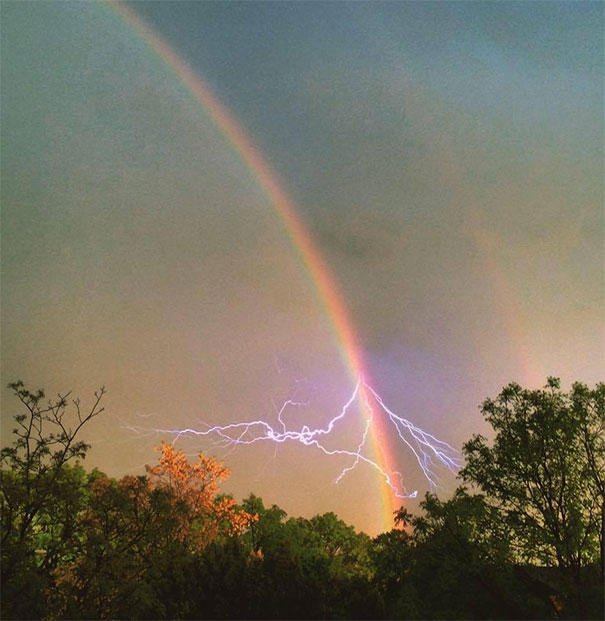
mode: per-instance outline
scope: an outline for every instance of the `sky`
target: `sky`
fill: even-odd
[[[552,374],[567,388],[576,379],[592,385],[604,378],[604,239],[603,3],[584,2],[157,2],[135,2],[127,6],[214,94],[238,124],[288,196],[340,291],[372,386],[393,411],[458,449],[474,433],[490,434],[477,406],[512,380],[536,389]],[[52,395],[72,389],[86,404],[100,385],[107,386],[106,411],[83,432],[92,447],[86,462],[114,476],[139,473],[158,457],[152,448],[175,437],[158,429],[197,428],[263,418],[273,421],[285,399],[302,403],[287,410],[288,425],[319,425],[339,412],[355,385],[331,318],[300,252],[254,168],[175,70],[117,9],[101,2],[1,2],[1,385],[18,378]],[[337,485],[334,479],[352,460],[295,443],[224,447],[212,436],[179,438],[176,444],[192,456],[201,450],[225,460],[233,475],[222,488],[239,500],[251,492],[297,516],[330,511],[372,535],[385,529],[384,486],[375,470],[362,462]],[[412,455],[394,434],[383,441],[407,488],[422,496],[429,487]],[[359,408],[339,427],[329,446],[355,448],[366,424]],[[4,387],[2,393],[2,445],[8,444],[17,403]],[[436,491],[446,498],[457,481],[444,473]],[[419,499],[404,502],[416,511]]]

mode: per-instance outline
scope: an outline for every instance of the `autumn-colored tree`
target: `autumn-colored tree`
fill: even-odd
[[[229,471],[214,459],[200,455],[197,463],[190,464],[182,451],[176,451],[172,445],[161,443],[159,465],[147,468],[149,476],[126,476],[117,481],[103,475],[91,477],[89,505],[80,515],[81,547],[73,561],[62,564],[55,573],[56,587],[50,595],[54,614],[60,617],[123,618],[146,618],[176,615],[174,610],[164,610],[165,604],[158,595],[157,582],[163,580],[162,574],[176,574],[175,568],[195,564],[195,557],[220,535],[235,536],[254,518],[244,511],[237,509],[232,499],[218,496],[219,481],[229,476]]]
[[[197,463],[190,464],[182,451],[175,451],[174,446],[163,442],[159,448],[161,455],[157,466],[146,468],[150,476],[152,488],[167,490],[174,509],[174,520],[178,527],[177,536],[181,541],[187,541],[199,551],[220,534],[238,535],[256,518],[245,511],[237,508],[236,503],[231,497],[218,495],[220,481],[230,476],[230,471],[213,457],[209,458],[200,453]]]

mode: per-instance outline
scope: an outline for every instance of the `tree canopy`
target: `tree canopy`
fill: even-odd
[[[9,385],[20,405],[12,445],[1,450],[0,478],[2,557],[2,618],[218,619],[222,618],[307,619],[395,618],[400,619],[524,619],[603,618],[604,435],[605,387],[574,384],[567,394],[555,379],[540,390],[526,390],[512,383],[480,407],[493,432],[489,439],[476,434],[463,447],[467,463],[460,473],[461,485],[448,500],[427,493],[416,516],[402,506],[394,516],[397,527],[372,539],[330,513],[307,518],[289,517],[278,505],[267,506],[253,493],[240,503],[220,492],[220,483],[230,475],[226,466],[202,453],[194,463],[171,444],[161,443],[158,462],[146,467],[146,474],[113,479],[96,470],[86,471],[80,464],[89,447],[79,436],[87,422],[102,412],[103,388],[96,393],[88,410],[67,394],[45,402],[44,391],[29,392],[20,381]]]
[[[483,402],[482,412],[496,434],[491,444],[478,434],[463,446],[467,464],[461,473],[464,480],[479,487],[500,510],[514,534],[516,552],[525,562],[555,563],[562,568],[576,569],[597,562],[602,554],[602,540],[605,503],[605,385],[601,384],[592,390],[580,383],[574,384],[570,393],[561,392],[559,381],[551,377],[543,390],[527,390],[511,383],[494,399]]]

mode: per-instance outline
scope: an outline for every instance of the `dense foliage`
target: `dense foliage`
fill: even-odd
[[[290,518],[278,506],[266,507],[261,499],[251,494],[241,505],[219,492],[219,482],[230,474],[220,462],[202,455],[192,464],[171,445],[161,444],[159,462],[143,476],[112,479],[97,470],[88,472],[75,460],[84,458],[89,447],[77,438],[82,426],[102,411],[103,390],[97,392],[91,409],[84,413],[77,399],[69,413],[68,394],[44,403],[44,392],[31,393],[19,382],[10,385],[23,410],[16,417],[15,442],[1,452],[2,618],[280,619],[291,618],[494,619],[603,618],[603,542],[605,523],[605,384],[592,390],[580,383],[564,394],[554,379],[543,390],[529,391],[511,383],[495,400],[485,400],[481,410],[495,432],[491,441],[476,435],[464,447],[466,465],[461,473],[462,485],[447,502],[427,493],[418,517],[401,508],[395,515],[396,528],[372,540],[329,513],[308,519]]]

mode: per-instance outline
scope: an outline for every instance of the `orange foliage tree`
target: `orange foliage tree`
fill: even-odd
[[[230,476],[230,471],[213,457],[209,458],[200,453],[197,463],[190,463],[182,451],[176,452],[173,445],[161,442],[159,463],[155,467],[145,466],[150,477],[152,488],[167,491],[174,509],[173,517],[177,526],[177,538],[188,543],[199,550],[216,538],[219,534],[238,535],[258,517],[236,508],[236,503],[232,498],[218,495],[220,481]]]
[[[200,454],[197,463],[189,463],[182,451],[176,451],[172,445],[161,443],[159,465],[147,468],[148,476],[126,476],[117,481],[97,473],[90,477],[88,506],[79,515],[80,544],[72,557],[59,565],[54,575],[56,581],[48,594],[54,616],[68,618],[82,616],[93,618],[125,618],[129,616],[148,617],[157,613],[159,603],[149,590],[150,571],[171,571],[170,567],[196,555],[218,537],[240,536],[245,527],[259,518],[237,508],[234,499],[219,495],[219,482],[229,476],[229,470],[216,460]]]

